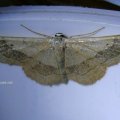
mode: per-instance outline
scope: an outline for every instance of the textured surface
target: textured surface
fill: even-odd
[[[18,37],[9,37],[1,36],[0,39],[0,62],[5,63],[12,65],[17,65],[22,66],[23,69],[27,76],[41,84],[51,85],[63,83],[66,83],[71,79],[81,84],[85,84],[85,85],[94,83],[95,82],[101,78],[105,74],[106,68],[112,65],[116,64],[120,62],[120,35],[115,35],[115,36],[93,37],[88,37],[76,38],[68,37],[66,38],[62,36],[58,37],[54,37],[48,38],[50,37],[40,38]]]

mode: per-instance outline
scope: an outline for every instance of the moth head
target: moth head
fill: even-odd
[[[57,33],[56,32],[55,37],[62,38],[66,38],[68,37],[64,34],[62,33]]]

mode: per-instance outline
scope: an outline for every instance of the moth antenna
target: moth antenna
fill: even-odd
[[[54,38],[51,36],[47,35],[40,33],[39,33],[35,31],[34,31],[31,29],[22,24],[19,26],[21,26],[33,33],[34,33],[41,36],[49,38]]]
[[[92,32],[84,34],[78,35],[70,36],[70,38],[74,38],[81,37],[79,38],[85,37],[89,37],[94,35],[100,31],[106,28],[104,27],[102,27]]]

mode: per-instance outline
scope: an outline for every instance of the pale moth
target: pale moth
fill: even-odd
[[[32,37],[14,37],[0,36],[0,62],[3,63],[13,65],[17,65],[22,67],[26,75],[33,80],[41,84],[48,85],[54,85],[62,83],[68,83],[69,80],[73,80],[80,84],[87,85],[95,83],[96,81],[101,79],[104,75],[106,71],[107,67],[117,64],[120,62],[120,35],[105,36],[97,37],[93,37],[94,33],[95,34],[103,28],[102,28],[90,33],[81,35],[69,36],[69,37],[61,33],[56,33],[55,36],[43,35],[45,34],[38,33],[34,31],[23,25],[22,26],[30,31],[40,35],[40,38]]]

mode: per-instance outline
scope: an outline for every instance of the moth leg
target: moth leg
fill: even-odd
[[[102,27],[92,32],[84,34],[76,35],[68,37],[70,38],[78,38],[89,37],[94,35],[105,28],[106,27]]]
[[[32,30],[33,29],[31,29],[27,27],[22,24],[21,25],[21,26],[33,33],[34,33],[43,37],[52,38],[54,37],[47,35],[40,33],[37,32]]]

